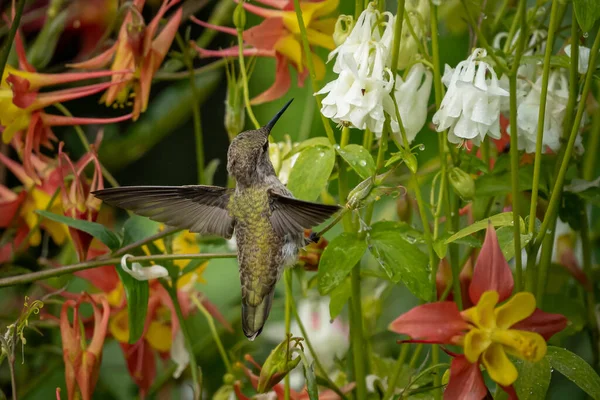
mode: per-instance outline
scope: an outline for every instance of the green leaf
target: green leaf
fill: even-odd
[[[338,146],[335,148],[340,155],[354,170],[361,178],[365,179],[374,175],[376,170],[375,162],[369,152],[362,146],[351,144],[344,147],[343,149]]]
[[[600,378],[590,365],[577,355],[565,349],[552,346],[548,346],[546,357],[552,367],[578,386],[590,396],[596,400],[600,399]]]
[[[499,228],[496,232],[498,240],[502,253],[507,261],[510,261],[515,255],[514,230],[512,226],[506,226]],[[530,242],[533,237],[533,234],[530,233],[526,234],[520,234],[521,249],[525,248],[526,245]]]
[[[118,236],[99,223],[83,220],[75,219],[61,215],[42,210],[37,210],[36,212],[43,217],[53,221],[65,224],[70,227],[74,228],[87,233],[98,239],[112,250],[117,250],[120,246],[120,240]]]
[[[304,375],[306,380],[307,391],[310,400],[319,400],[318,394],[318,390],[316,378],[314,371],[314,361],[311,365],[307,365],[305,362],[303,366]]]
[[[430,300],[432,296],[428,258],[418,247],[403,238],[398,231],[388,224],[375,223],[373,226],[368,237],[369,247],[373,255],[378,261],[390,280],[395,283],[403,282],[414,295],[426,301]]]
[[[333,320],[340,314],[351,295],[351,283],[350,279],[346,278],[342,283],[331,291],[330,296],[329,310],[330,314],[330,319]]]
[[[573,0],[573,5],[575,12],[576,17],[579,24],[583,32],[586,33],[590,31],[593,27],[595,23],[600,17],[600,2],[597,0]]]
[[[41,30],[37,35],[27,54],[27,58],[36,70],[42,70],[51,62],[59,39],[63,32],[70,14],[70,10],[66,9],[52,17],[48,17],[45,22]]]
[[[512,212],[506,212],[504,213],[500,213],[483,220],[477,222],[461,230],[446,240],[447,244],[474,233],[487,228],[489,222],[495,227],[509,226],[513,224],[513,219]],[[520,218],[520,230],[524,232],[526,228],[524,222],[522,218]]]
[[[108,169],[113,170],[123,168],[140,158],[167,136],[185,123],[192,113],[193,90],[188,79],[179,83],[170,85],[155,96],[147,109],[134,124],[130,124],[128,129],[124,132],[119,132],[120,125],[116,124],[105,126],[104,139],[99,149],[99,157]],[[221,71],[210,71],[196,76],[195,82],[198,95],[198,105],[200,107],[221,81]]]
[[[123,246],[139,241],[158,233],[160,224],[142,216],[133,215],[123,224]]]
[[[288,152],[284,155],[283,160],[287,159],[300,152],[306,149],[317,146],[331,147],[331,143],[329,141],[326,137],[318,136],[320,137],[313,137],[301,142],[295,146]]]
[[[320,262],[317,275],[319,280],[319,290],[322,295],[329,293],[340,285],[353,268],[361,259],[367,248],[367,243],[361,239],[354,233],[342,233],[330,242],[323,253]]]
[[[307,201],[315,201],[323,189],[327,184],[335,162],[335,152],[331,147],[316,146],[307,149],[302,152],[296,161],[290,173],[288,181],[288,188],[296,198]]]
[[[127,300],[127,304],[129,331],[129,338],[128,342],[132,344],[136,343],[142,335],[146,318],[149,296],[149,285],[148,281],[138,281],[126,272],[118,265],[116,269],[124,287]]]
[[[516,391],[519,399],[526,400],[542,400],[546,399],[546,395],[551,379],[551,368],[546,356],[538,362],[531,362],[518,359],[512,359],[518,371],[518,378],[514,385]]]

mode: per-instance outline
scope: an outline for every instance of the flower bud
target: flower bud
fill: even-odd
[[[242,80],[235,76],[234,66],[227,66],[227,89],[225,103],[225,113],[224,124],[229,136],[230,142],[238,134],[244,130],[245,120],[245,110],[243,98],[243,89]]]
[[[355,22],[353,16],[349,15],[340,15],[336,22],[335,29],[333,35],[333,39],[336,46],[340,46],[346,39],[351,32],[354,26]]]
[[[261,370],[258,382],[257,391],[260,393],[265,393],[278,383],[292,370],[299,364],[301,358],[299,357],[292,359],[293,351],[292,341],[297,343],[303,339],[293,337],[290,335],[274,349],[271,352],[267,359],[264,363]]]
[[[407,193],[403,195],[399,196],[396,205],[397,214],[400,220],[404,222],[410,223],[412,216],[412,203]]]
[[[246,24],[246,14],[245,10],[243,6],[243,2],[239,2],[234,11],[233,17],[233,21],[235,26],[238,30],[242,30],[245,28]]]
[[[355,209],[361,207],[363,201],[370,193],[374,185],[374,181],[373,177],[369,177],[360,183],[348,194],[347,201],[347,206],[351,209]]]
[[[454,167],[450,169],[448,176],[451,184],[456,194],[457,194],[464,200],[468,200],[472,199],[475,193],[475,184],[473,178],[469,174],[457,167]]]

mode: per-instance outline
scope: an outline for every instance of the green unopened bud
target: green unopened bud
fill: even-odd
[[[234,388],[232,384],[226,384],[219,388],[217,392],[213,395],[212,399],[215,400],[227,400],[233,397],[235,397],[234,394]]]
[[[353,16],[349,15],[340,15],[336,22],[335,29],[333,35],[333,39],[336,46],[340,46],[344,42],[351,32],[355,24]]]
[[[230,141],[238,134],[244,130],[245,120],[245,110],[243,98],[243,83],[240,77],[237,77],[235,73],[235,66],[228,64],[226,68],[227,84],[227,88],[225,104],[225,111],[224,124],[229,136]]]
[[[262,367],[259,378],[257,389],[258,393],[265,393],[278,383],[292,370],[298,365],[301,359],[300,357],[292,358],[294,347],[303,339],[293,337],[290,335],[274,349],[273,349]],[[291,344],[295,341],[295,345]]]
[[[238,30],[244,30],[244,29],[246,25],[246,14],[245,10],[243,6],[244,1],[240,1],[234,10],[233,19],[234,24]]]
[[[362,206],[363,201],[370,193],[374,185],[374,181],[373,177],[369,177],[357,185],[349,194],[347,200],[347,207],[350,209],[356,209]]]
[[[454,167],[449,170],[448,177],[450,182],[456,194],[457,194],[464,200],[468,200],[472,199],[475,193],[475,184],[473,178],[469,174],[457,167]]]

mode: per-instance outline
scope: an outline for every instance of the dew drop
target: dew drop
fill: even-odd
[[[368,163],[364,160],[362,160],[358,163],[362,166],[365,167],[367,164]]]
[[[588,32],[584,32],[583,35],[584,38],[588,38],[589,34]]]
[[[324,157],[325,155],[325,153],[324,152],[320,152],[319,155],[319,157]]]
[[[420,151],[424,151],[425,150],[425,146],[424,144],[420,144],[418,148],[419,148]]]
[[[484,20],[488,18],[489,17],[485,14],[483,14],[483,18]]]

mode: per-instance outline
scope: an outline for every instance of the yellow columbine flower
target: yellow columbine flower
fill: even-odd
[[[542,359],[546,353],[547,346],[545,340],[540,334],[532,332],[512,329],[510,327],[532,315],[536,308],[536,301],[534,295],[528,292],[519,292],[504,304],[498,307],[499,295],[497,291],[486,291],[482,295],[477,305],[463,312],[463,318],[473,326],[464,337],[464,353],[469,362],[474,363],[481,357],[482,362],[492,379],[504,386],[510,386],[517,378],[518,374],[515,367],[506,354],[508,353],[531,362],[536,362]]]

